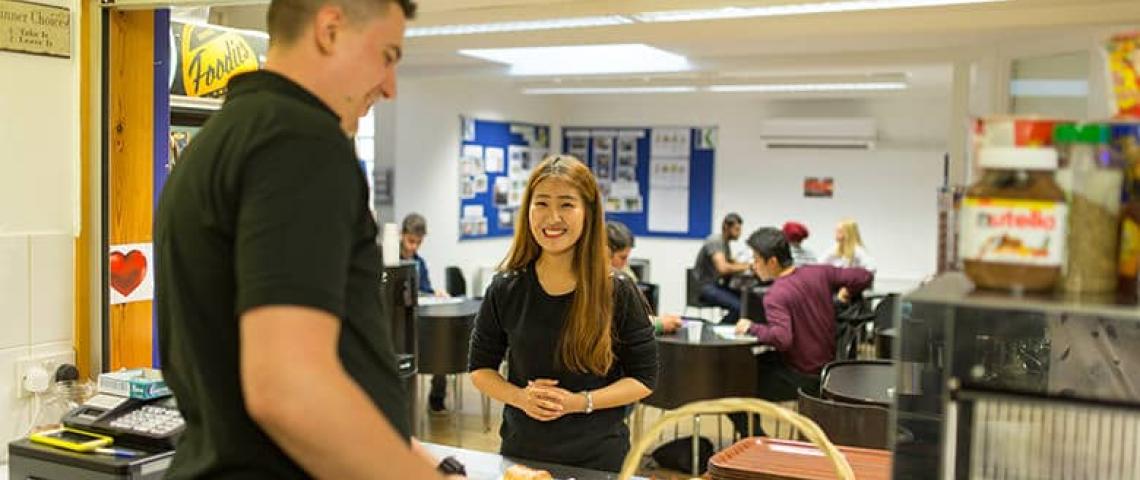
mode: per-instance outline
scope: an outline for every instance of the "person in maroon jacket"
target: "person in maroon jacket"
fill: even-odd
[[[810,392],[818,390],[820,370],[834,359],[836,348],[836,315],[832,299],[842,288],[854,295],[869,287],[873,280],[873,272],[860,268],[840,268],[827,265],[796,265],[782,230],[766,227],[756,230],[746,241],[753,251],[754,270],[762,280],[774,282],[763,298],[765,319],[740,319],[735,332],[756,336],[762,344],[774,347],[775,351],[758,356],[758,376],[757,397],[772,401],[796,400],[798,388]],[[747,417],[743,414],[731,415],[738,432],[746,432]],[[764,435],[756,421],[751,435]]]

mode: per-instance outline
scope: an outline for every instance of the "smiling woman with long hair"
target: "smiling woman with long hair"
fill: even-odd
[[[618,471],[629,447],[629,431],[624,423],[625,407],[649,395],[657,379],[657,358],[652,326],[634,281],[609,268],[603,210],[597,184],[588,168],[573,156],[549,156],[535,168],[528,181],[510,250],[487,292],[472,335],[470,367],[473,382],[479,390],[505,404],[501,430],[503,455],[608,471]],[[497,370],[509,351],[509,374],[505,380]]]

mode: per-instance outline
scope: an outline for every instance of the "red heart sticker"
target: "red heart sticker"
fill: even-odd
[[[138,250],[131,250],[125,255],[120,252],[115,251],[110,254],[110,285],[123,296],[129,296],[142,283],[145,278],[147,267],[147,261],[143,253]]]

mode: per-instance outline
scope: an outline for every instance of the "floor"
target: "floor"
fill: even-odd
[[[449,390],[447,399],[448,413],[443,415],[426,415],[426,391],[429,377],[421,375],[422,395],[418,405],[420,416],[417,420],[421,422],[423,430],[419,437],[425,441],[475,450],[497,453],[500,445],[498,430],[501,420],[502,403],[492,401],[489,430],[484,428],[481,396],[471,383],[468,376],[460,376],[462,383],[462,406],[457,413],[453,409],[452,379],[448,383]],[[718,445],[718,449],[731,445],[733,428],[727,417],[718,417],[720,425],[708,417],[702,417],[701,434]],[[684,473],[655,468],[650,457],[644,456],[639,474],[661,480],[687,480],[691,476]],[[778,438],[791,438],[793,434],[790,426],[766,419],[762,424],[767,432]],[[693,429],[691,421],[668,430],[657,441],[662,442],[671,440],[676,436],[690,436]],[[662,410],[650,408],[646,411],[645,428],[649,428],[661,416]],[[794,401],[782,405],[788,408],[795,409]],[[718,432],[723,434],[718,441]]]

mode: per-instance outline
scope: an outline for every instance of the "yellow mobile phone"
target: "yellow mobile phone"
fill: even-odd
[[[29,436],[29,440],[35,442],[80,452],[89,452],[109,445],[114,441],[111,437],[65,427],[36,433]]]

